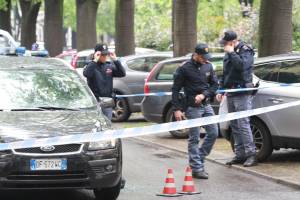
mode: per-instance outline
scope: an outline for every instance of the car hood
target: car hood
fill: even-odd
[[[90,133],[94,130],[98,130],[104,125],[110,127],[107,121],[97,110],[93,111],[37,111],[33,112],[29,111],[23,112],[18,111],[6,112],[0,112],[0,142],[10,142],[19,141],[27,139],[38,138],[54,137],[59,136],[64,136],[72,134],[77,134]]]

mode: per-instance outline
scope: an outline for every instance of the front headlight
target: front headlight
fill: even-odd
[[[105,141],[94,142],[90,142],[89,145],[88,150],[91,151],[102,150],[115,148],[116,144],[116,140],[114,139]]]

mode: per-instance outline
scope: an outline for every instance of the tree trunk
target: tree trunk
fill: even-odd
[[[135,54],[135,46],[134,25],[134,12],[135,4],[134,6],[135,1],[133,0],[116,0],[116,24],[115,22],[116,37],[115,41],[116,47],[116,54],[119,56],[123,56]]]
[[[174,10],[175,8],[174,19],[174,55],[175,57],[180,56],[186,55],[187,54],[193,52],[195,46],[197,41],[197,0],[175,0],[174,3],[175,3]]]
[[[259,28],[259,57],[265,56],[287,53],[292,51],[292,12],[293,0],[287,0],[283,1],[281,0],[262,0],[261,3],[260,13]]]
[[[174,37],[175,23],[175,6],[176,0],[172,0],[172,43],[170,47],[172,48],[168,50],[172,50],[174,55],[174,45],[175,41]]]
[[[31,1],[25,0],[20,0],[20,5],[22,13],[21,32],[21,45],[27,47],[25,48],[31,49],[31,45],[35,42],[36,42],[36,26],[37,18],[40,6],[41,6],[41,2],[35,2],[32,0]]]
[[[10,34],[11,32],[11,23],[10,19],[11,15],[10,16],[11,8],[11,0],[5,0],[6,4],[6,9],[4,10],[0,10],[0,29],[2,29],[8,31]]]
[[[96,30],[96,20],[98,7],[100,0],[76,0],[77,25],[77,50],[82,50],[94,47],[97,41]]]
[[[64,34],[63,29],[63,0],[45,0],[45,25],[44,29],[45,45],[46,48],[49,52],[50,56],[55,56],[62,52],[64,40],[63,39]]]

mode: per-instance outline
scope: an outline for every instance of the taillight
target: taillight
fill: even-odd
[[[150,92],[149,85],[148,84],[149,82],[152,78],[154,74],[156,67],[157,69],[158,64],[156,64],[152,69],[148,75],[145,81],[144,89],[144,93],[147,94]]]

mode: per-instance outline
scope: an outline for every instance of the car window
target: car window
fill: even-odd
[[[148,64],[148,68],[146,72],[150,72],[157,63],[163,60],[167,59],[167,57],[148,57],[146,60],[146,61]]]
[[[162,66],[158,75],[157,76],[157,80],[173,80],[173,75],[177,68],[184,63],[184,61],[180,61],[180,62],[167,63]],[[215,72],[219,79],[222,76],[223,72],[223,58],[214,58],[216,59],[212,59],[211,62],[213,66]]]
[[[174,73],[179,66],[182,65],[183,61],[176,61],[178,62],[166,63],[161,67],[161,68],[158,75],[157,76],[157,80],[173,80],[174,77],[173,76]]]
[[[214,57],[210,60],[213,66],[213,68],[218,78],[221,78],[223,74],[223,58],[221,57]]]
[[[126,63],[130,70],[131,69],[137,71],[145,71],[147,66],[146,65],[146,59],[144,58],[138,58],[131,60],[127,61],[127,63]]]
[[[286,62],[283,62],[280,69],[278,78],[278,82],[283,83],[300,83],[300,61],[290,61]]]
[[[88,56],[79,56],[76,62],[76,68],[84,68],[92,59],[92,54]]]
[[[38,107],[47,106],[70,108],[86,108],[95,106],[92,96],[75,71],[63,69],[13,69],[9,70],[0,70],[0,109],[34,108]]]
[[[138,58],[131,60],[127,61],[127,63],[126,63],[129,68],[136,71],[149,72],[150,72],[157,63],[161,61],[166,59],[166,57],[147,57],[143,58]]]
[[[281,66],[281,62],[275,62],[271,63],[268,63],[260,64],[256,66],[255,66],[253,70],[255,75],[259,78],[266,81],[271,81],[276,82],[278,81],[279,71],[279,70]]]

